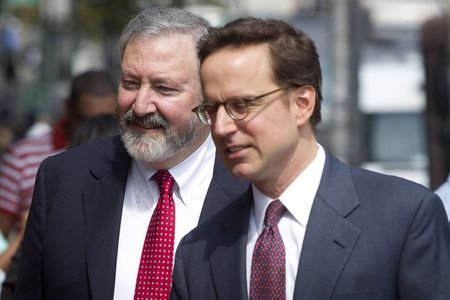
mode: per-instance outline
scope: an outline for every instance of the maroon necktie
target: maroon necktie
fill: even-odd
[[[286,299],[286,288],[285,263],[286,257],[284,244],[278,228],[278,223],[286,210],[280,200],[273,200],[267,208],[264,221],[264,227],[262,232],[257,239],[253,253],[251,269],[250,288],[250,300],[277,300]]]
[[[154,176],[158,184],[160,191],[160,197],[157,204],[150,221],[147,232],[142,252],[135,289],[134,300],[160,299],[167,300],[170,294],[173,258],[175,227],[175,206],[172,194],[172,190],[174,183],[174,179],[168,171],[164,170],[160,170]]]

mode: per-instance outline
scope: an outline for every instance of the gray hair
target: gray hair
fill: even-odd
[[[178,8],[172,7],[154,7],[142,11],[137,15],[131,19],[122,32],[119,42],[119,49],[120,59],[122,59],[126,46],[135,39],[142,38],[149,38],[176,33],[191,35],[195,43],[208,32],[210,25],[208,21],[201,17]]]

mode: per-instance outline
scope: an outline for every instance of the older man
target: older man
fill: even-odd
[[[120,39],[121,69],[117,114],[120,119],[121,136],[101,142],[79,147],[44,161],[39,171],[24,241],[16,299],[167,299],[170,292],[173,252],[182,236],[220,209],[244,189],[244,182],[233,180],[215,156],[215,149],[207,126],[203,125],[191,111],[202,99],[196,43],[207,30],[208,24],[205,20],[190,13],[174,8],[154,8],[143,11],[130,21],[124,30]]]

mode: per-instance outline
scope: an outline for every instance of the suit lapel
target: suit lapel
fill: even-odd
[[[85,190],[83,194],[83,204],[86,228],[86,250],[88,274],[92,299],[112,299],[114,291],[116,264],[119,234],[124,194],[129,166],[131,160],[120,142],[116,140],[111,153],[105,155],[105,160],[96,164],[91,170],[92,176],[96,179],[95,183]]]
[[[229,217],[221,223],[221,227],[222,233],[217,236],[221,239],[216,243],[216,247],[211,254],[210,261],[211,272],[218,297],[218,299],[226,299],[247,300],[246,265],[246,250],[248,226],[248,221],[253,200],[250,188],[233,206],[227,215]]]
[[[249,183],[248,181],[240,180],[232,176],[228,170],[225,167],[220,159],[216,156],[214,167],[213,176],[204,201],[199,221],[201,223],[217,213],[219,211],[230,203],[247,190]]]
[[[328,299],[332,293],[339,277],[360,235],[360,230],[348,221],[346,217],[357,208],[359,204],[350,175],[349,168],[328,154],[325,165],[320,185],[312,207],[304,239],[295,286],[294,299]]]

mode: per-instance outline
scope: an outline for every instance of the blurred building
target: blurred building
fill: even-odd
[[[366,117],[366,129],[367,159],[363,166],[386,173],[401,176],[431,187],[433,186],[429,171],[430,163],[429,133],[426,129],[426,113],[427,106],[424,87],[425,79],[420,46],[420,33],[423,23],[433,16],[442,14],[443,8],[440,1],[426,0],[390,0],[368,1],[362,2],[370,12],[371,24],[371,32],[364,46],[359,71],[359,78],[360,88],[359,99],[360,109]]]
[[[450,105],[446,104],[447,98],[430,94],[439,89],[427,84],[429,99],[446,99],[431,103],[425,101],[425,78],[419,39],[421,27],[427,19],[441,15],[444,9],[440,0],[281,0],[275,2],[271,0],[136,0],[132,1],[104,0],[4,0],[0,2],[0,29],[5,28],[5,20],[12,16],[24,24],[20,33],[20,46],[16,49],[9,70],[4,63],[3,74],[14,77],[20,88],[15,88],[15,84],[5,84],[5,76],[0,76],[0,86],[4,92],[6,86],[15,89],[13,98],[17,98],[17,106],[35,111],[46,111],[55,114],[61,107],[61,97],[66,94],[68,78],[90,67],[105,67],[118,77],[117,37],[123,25],[137,10],[156,5],[172,5],[179,6],[204,16],[217,26],[237,17],[249,15],[280,18],[288,21],[307,32],[316,42],[321,59],[323,72],[323,122],[318,129],[319,141],[333,153],[345,161],[386,173],[402,176],[433,187],[440,183],[450,167],[449,149],[442,148],[441,133],[429,130],[431,125],[437,128],[445,127],[438,121]],[[424,33],[424,40],[431,39],[432,35],[441,35],[447,38],[447,33],[439,29],[430,29],[431,33]],[[438,117],[425,118],[425,112],[432,110],[435,103],[442,103],[437,107]],[[0,110],[2,103],[1,99],[12,99],[0,91]],[[441,70],[443,78],[448,78],[447,72]],[[7,43],[3,42],[0,51],[6,49]],[[436,73],[430,68],[427,77]],[[448,64],[446,56],[441,62]],[[435,53],[428,56],[436,58]]]

